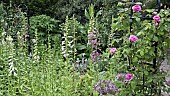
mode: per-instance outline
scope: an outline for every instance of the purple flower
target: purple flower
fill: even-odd
[[[110,48],[110,52],[111,54],[115,54],[117,50],[116,48]]]
[[[97,57],[94,55],[91,56],[92,60],[93,59]]]
[[[129,38],[130,41],[132,42],[136,42],[138,39],[138,37],[134,35],[131,35]]]
[[[94,50],[91,55],[92,61],[93,62],[100,61],[101,52],[100,54],[98,51]],[[99,48],[97,49],[101,51],[101,49]]]
[[[167,81],[167,85],[169,85],[170,87],[170,77]]]
[[[141,10],[141,6],[136,4],[137,5],[135,5],[131,8],[136,12],[142,11]]]
[[[93,58],[92,60],[93,64],[95,61]]]
[[[94,86],[94,90],[96,91],[101,95],[111,94],[114,95],[118,92],[118,89],[114,83],[109,80],[101,80],[95,85]]]
[[[152,25],[156,27],[160,24],[157,22],[156,22]]]
[[[88,38],[91,38],[93,35],[94,34],[90,33],[88,34]]]
[[[160,22],[160,16],[154,16],[153,19],[158,22]]]
[[[125,81],[131,81],[133,79],[133,75],[129,73],[125,75]]]

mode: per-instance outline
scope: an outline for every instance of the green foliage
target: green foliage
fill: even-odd
[[[37,34],[39,38],[40,38],[39,43],[43,43],[47,42],[48,35],[46,34],[52,34],[51,37],[52,41],[51,39],[51,43],[56,44],[58,44],[59,47],[59,44],[54,42],[56,40],[58,40],[59,43],[61,41],[61,37],[62,33],[58,32],[59,27],[58,23],[59,21],[54,19],[49,16],[44,15],[40,15],[38,16],[32,16],[30,19],[30,29],[31,27],[30,34],[32,35],[31,38],[34,38],[34,33],[36,29],[38,33]]]
[[[91,4],[90,8],[85,11],[85,15],[88,21],[87,24],[81,24],[74,16],[70,19],[67,15],[65,22],[59,26],[58,21],[46,15],[31,16],[30,21],[30,31],[25,13],[14,9],[9,9],[7,16],[6,11],[2,4],[0,7],[0,29],[0,39],[1,37],[0,46],[0,95],[5,96],[17,96],[15,95],[24,96],[95,96],[102,95],[94,90],[94,85],[100,80],[108,80],[113,81],[119,90],[116,96],[160,96],[161,92],[164,91],[168,92],[165,78],[167,74],[159,70],[160,64],[168,56],[166,51],[170,46],[170,42],[169,44],[170,37],[167,32],[170,27],[170,10],[163,10],[158,14],[161,18],[158,26],[152,26],[156,22],[153,20],[143,20],[141,12],[135,12],[131,18],[129,18],[129,13],[131,9],[124,6],[129,6],[130,2],[124,3],[118,3],[117,9],[112,10],[111,4],[106,3],[114,0],[102,0],[104,1],[97,0],[96,3],[100,1],[104,6],[108,6],[100,10],[95,10],[95,4]],[[99,40],[101,45],[92,49],[91,46],[87,46],[88,38],[88,34],[93,31],[97,32],[97,40]],[[92,63],[90,56],[92,51],[98,48],[102,48],[102,55],[98,61]],[[133,76],[132,80],[127,82],[118,80],[116,75],[121,74],[131,73]],[[29,31],[33,43],[31,45],[32,50],[28,55],[28,48],[29,44],[26,38]],[[128,38],[131,35],[135,35],[139,38],[137,42],[130,42]],[[83,70],[85,72],[81,72],[81,67],[79,71],[76,65],[77,63],[86,64]],[[84,62],[81,56],[82,54],[86,54],[88,58],[88,63]],[[111,55],[109,51],[113,47],[117,48],[116,53]],[[156,66],[153,67],[152,60],[156,58]],[[132,24],[133,31],[130,31],[130,21]],[[63,1],[67,6],[71,6],[67,1]],[[76,2],[82,3],[81,1],[68,1],[77,4]],[[148,16],[153,17],[151,9]],[[63,60],[63,56],[65,53],[66,61]],[[86,7],[81,5],[80,5],[80,9]],[[79,56],[81,61],[75,60],[79,58]],[[91,1],[82,1],[86,3]],[[62,35],[53,35],[59,33]],[[113,14],[116,10],[118,13]],[[77,10],[73,10],[74,14]],[[47,4],[50,2],[47,0]],[[59,50],[60,48],[64,50]],[[63,39],[63,41],[59,40]],[[79,64],[80,66],[84,66]],[[53,1],[56,2],[60,1]]]

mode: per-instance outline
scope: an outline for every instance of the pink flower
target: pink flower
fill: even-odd
[[[157,22],[152,25],[156,27],[160,24],[158,22]]]
[[[142,11],[141,10],[141,6],[139,5],[135,5],[131,8],[136,12]]]
[[[91,38],[93,35],[94,34],[90,33],[88,34],[88,38]]]
[[[91,41],[93,42],[91,43],[96,44],[97,43],[97,39],[95,39]]]
[[[127,81],[131,81],[133,79],[133,75],[129,73],[125,75],[125,80]]]
[[[115,54],[117,50],[116,48],[110,48],[110,52],[111,54]]]
[[[93,58],[92,60],[93,64],[95,61]]]
[[[154,16],[153,19],[158,22],[160,22],[160,16]]]
[[[132,42],[136,42],[138,39],[138,37],[134,35],[131,35],[129,38],[130,41]]]
[[[167,83],[170,87],[170,77],[167,81]]]

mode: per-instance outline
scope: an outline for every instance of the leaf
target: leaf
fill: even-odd
[[[89,20],[90,18],[90,17],[88,12],[85,8],[85,15]]]
[[[145,32],[141,31],[136,35],[139,36],[144,35],[144,33]]]
[[[154,36],[153,40],[156,41],[158,41],[158,37],[156,36]]]
[[[146,69],[144,72],[145,75],[148,75],[148,71]]]
[[[140,54],[142,56],[144,56],[144,53],[141,49]]]
[[[97,17],[102,14],[102,11],[104,10],[100,10],[96,13],[96,17]]]
[[[139,22],[140,22],[140,18],[136,18],[136,21]]]
[[[132,83],[131,81],[131,88],[135,89],[137,84],[134,80]]]
[[[84,45],[78,44],[77,47],[78,50],[81,50],[86,49],[86,46]]]
[[[89,14],[92,19],[94,16],[94,7],[92,3],[91,6],[89,8]]]

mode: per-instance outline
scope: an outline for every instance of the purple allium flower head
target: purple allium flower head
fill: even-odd
[[[131,81],[133,79],[133,75],[129,73],[125,75],[125,81]]]
[[[132,42],[136,42],[138,39],[138,37],[134,35],[131,35],[129,38],[130,41]]]
[[[170,87],[170,77],[167,81],[167,85],[169,85]]]
[[[158,22],[160,22],[160,16],[154,16],[153,19]]]
[[[136,4],[137,5],[135,5],[131,8],[136,12],[142,11],[141,10],[141,6]]]
[[[104,95],[109,94],[115,95],[118,91],[118,89],[114,83],[109,80],[101,80],[95,85],[94,86],[94,90],[98,92],[99,92],[100,95]]]

